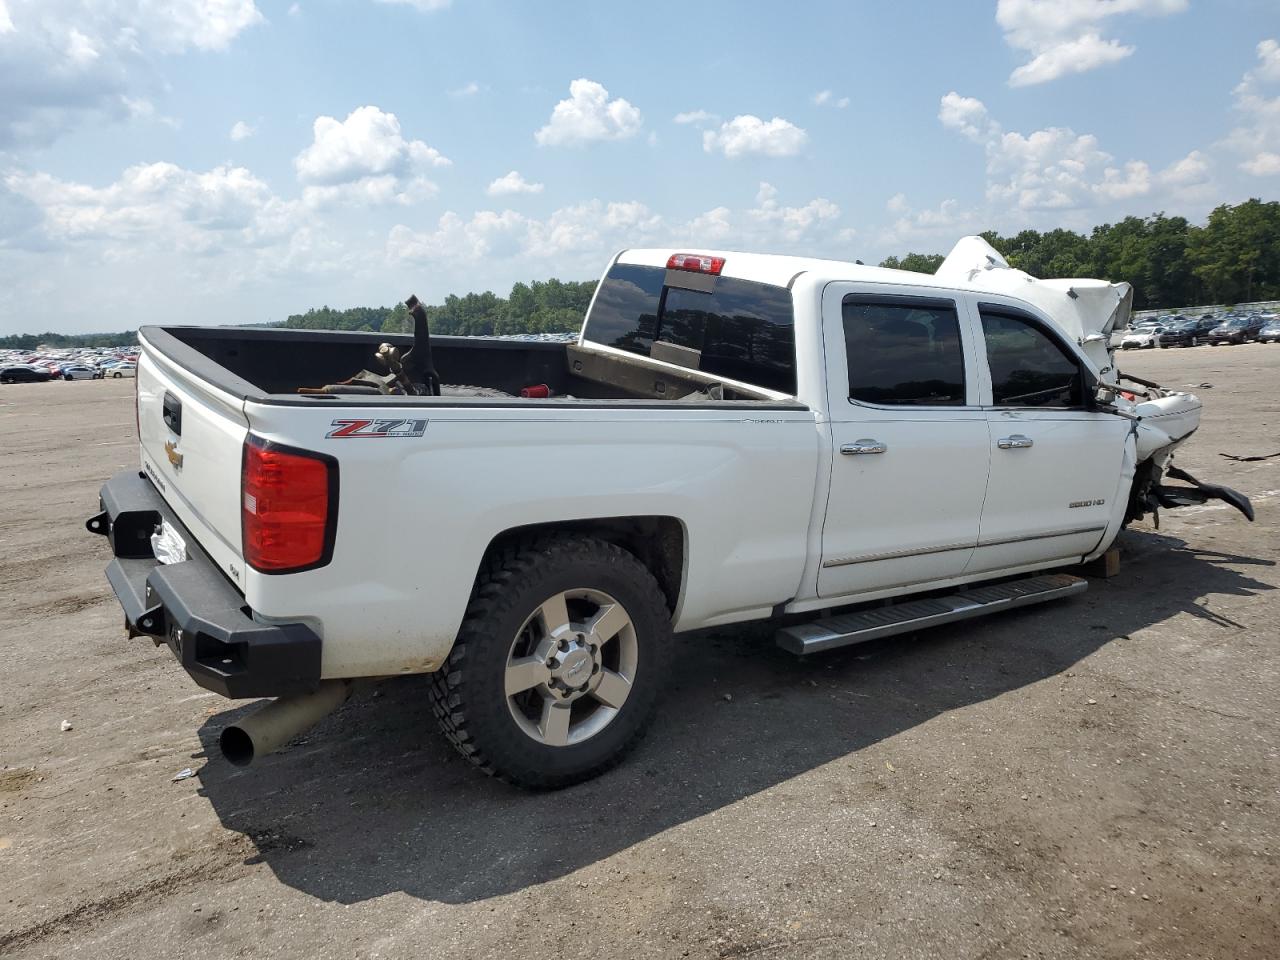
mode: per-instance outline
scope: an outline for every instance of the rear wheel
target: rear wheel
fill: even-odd
[[[430,686],[433,709],[447,737],[464,757],[487,773],[520,786],[543,789],[563,787],[595,776],[616,764],[642,737],[668,674],[672,648],[670,618],[664,597],[650,571],[626,550],[595,538],[555,536],[531,541],[496,552],[481,571],[455,646]]]

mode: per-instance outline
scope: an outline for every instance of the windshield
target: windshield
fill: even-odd
[[[1224,325],[1229,327],[1236,328],[1245,326],[1249,323],[1248,318],[1238,317],[1226,322]]]

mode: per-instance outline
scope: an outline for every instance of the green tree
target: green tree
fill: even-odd
[[[913,252],[900,259],[895,256],[891,256],[879,264],[880,267],[929,274],[934,274],[945,258],[944,254],[922,254]]]

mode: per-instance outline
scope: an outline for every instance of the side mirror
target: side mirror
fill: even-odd
[[[1117,395],[1114,389],[1109,385],[1095,382],[1091,407],[1101,407],[1110,406],[1114,404]]]

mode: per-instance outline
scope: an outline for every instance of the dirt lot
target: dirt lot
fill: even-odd
[[[1216,456],[1280,451],[1280,345],[1125,354],[1127,369],[1172,385],[1211,383],[1202,430],[1178,461],[1193,473],[1235,486],[1255,498],[1259,521],[1251,526],[1227,507],[1199,507],[1125,533],[1123,572],[1080,598],[801,662],[774,648],[767,629],[735,629],[690,639],[661,719],[635,757],[602,779],[558,794],[529,795],[477,776],[437,736],[420,679],[400,680],[346,707],[301,742],[250,771],[236,771],[212,754],[218,731],[245,708],[203,692],[150,640],[127,640],[103,576],[107,547],[82,529],[102,479],[136,461],[130,381],[0,387],[0,656],[0,955],[18,958],[326,957],[1132,957],[1273,958],[1280,955],[1280,585],[1280,459],[1240,464]]]

